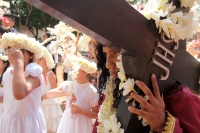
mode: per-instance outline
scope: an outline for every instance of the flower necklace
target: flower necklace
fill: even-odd
[[[105,100],[104,101],[101,106],[100,110],[98,114],[98,118],[99,124],[97,128],[97,132],[100,133],[108,133],[106,132],[113,133],[124,133],[124,129],[120,128],[121,126],[120,122],[117,122],[116,113],[116,109],[112,106],[114,102],[113,93],[113,89],[115,85],[114,80],[111,76],[110,76],[109,80],[106,86],[106,89],[104,93],[106,96]]]
[[[114,100],[115,100],[113,97],[113,88],[115,88],[115,84],[112,77],[110,76],[109,80],[106,86],[106,89],[104,93],[106,96],[106,97],[100,108],[100,110],[98,114],[98,120],[99,124],[97,128],[97,132],[100,133],[104,132],[107,133],[107,132],[112,133],[124,133],[124,129],[120,128],[121,126],[120,122],[117,122],[116,114],[116,110],[113,106]],[[121,81],[119,88],[121,91],[123,88],[123,95],[125,96],[129,94],[130,92],[134,92],[137,93],[134,89],[134,79],[126,78],[125,73],[123,68],[121,55],[119,55],[118,58],[119,62],[116,63],[117,68],[119,68],[118,77]],[[140,116],[138,116],[139,121],[140,120],[142,119],[142,122],[143,126],[149,125],[148,124],[146,120],[146,119]],[[132,98],[128,97],[125,102],[128,103],[130,99]],[[135,99],[132,103],[133,107],[135,104]],[[145,96],[144,99],[148,100],[148,98],[149,97]],[[141,106],[140,106],[141,108],[143,107]]]

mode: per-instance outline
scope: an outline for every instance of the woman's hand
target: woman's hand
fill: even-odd
[[[165,110],[165,104],[162,97],[160,95],[159,89],[156,78],[154,74],[153,75],[152,73],[151,78],[153,89],[153,95],[152,93],[148,87],[142,82],[138,80],[135,81],[136,85],[148,96],[149,100],[149,102],[147,101],[141,96],[137,94],[132,92],[130,95],[130,97],[134,99],[140,103],[145,109],[138,109],[132,106],[129,106],[128,109],[130,112],[136,114],[145,118],[152,129],[153,130],[156,132],[160,133],[163,131],[165,124],[166,119]]]

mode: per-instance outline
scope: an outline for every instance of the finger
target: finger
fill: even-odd
[[[140,105],[142,105],[145,109],[150,110],[154,109],[152,107],[148,102],[149,101],[147,101],[141,96],[137,94],[132,92],[130,95],[130,97],[134,99],[140,103]]]
[[[150,103],[155,104],[156,104],[155,99],[155,98],[150,90],[142,81],[136,80],[135,83],[144,93],[144,94],[148,96]]]
[[[154,95],[156,99],[160,98],[160,91],[158,86],[157,81],[155,74],[152,74],[151,77],[152,84],[153,90]]]
[[[146,111],[139,109],[136,108],[132,106],[129,106],[128,109],[131,113],[136,114],[143,117],[147,118],[148,117],[148,113]]]

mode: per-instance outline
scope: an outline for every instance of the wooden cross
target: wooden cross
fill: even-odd
[[[127,3],[125,0],[50,0],[24,0],[45,12],[66,23],[101,43],[110,47],[116,46],[122,48],[123,54],[122,52],[123,64],[125,70],[126,76],[136,79],[141,79],[150,89],[151,87],[150,75],[154,72],[159,79],[158,82],[161,92],[165,92],[169,90],[175,82],[179,82],[199,93],[199,62],[189,54],[186,51],[186,41],[182,40],[177,44],[173,42],[167,43],[162,40],[153,20],[148,20]],[[117,111],[117,117],[120,122],[127,133],[144,133],[149,132],[149,127],[143,127],[136,115],[130,113],[127,109],[128,105],[124,102],[126,97],[122,97],[122,98]],[[179,0],[172,1],[177,8],[176,10],[183,10],[180,6]],[[188,12],[189,9],[184,9],[184,12]]]

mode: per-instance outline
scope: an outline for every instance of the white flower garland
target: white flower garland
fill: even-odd
[[[132,78],[128,78],[127,80],[123,67],[122,61],[122,57],[120,54],[117,59],[120,61],[115,63],[117,64],[116,65],[118,69],[119,67],[118,78],[121,80],[119,88],[120,90],[123,89],[123,96],[125,96],[129,94],[130,92],[134,92],[137,93],[134,88],[135,84],[134,79]],[[138,116],[139,121],[140,120],[142,119],[142,122],[143,126],[147,126],[148,124],[146,120],[146,119],[141,116]],[[127,103],[132,99],[128,96],[128,98],[124,101]],[[145,95],[144,98],[147,102],[148,98],[147,95],[146,97]],[[135,99],[132,103],[132,106],[135,106]],[[143,108],[141,105],[140,108]]]
[[[104,95],[105,93],[106,97],[104,101],[101,106],[98,116],[99,125],[97,129],[98,133],[102,133],[103,132],[108,133],[106,132],[113,133],[124,133],[124,129],[120,128],[121,126],[120,122],[117,122],[116,113],[116,109],[112,106],[114,101],[113,94],[113,89],[114,87],[115,89],[114,84],[112,79],[111,76],[106,86],[106,89]],[[122,58],[120,54],[117,59],[120,61],[115,63],[118,69],[119,67],[118,77],[121,81],[119,87],[120,90],[123,89],[123,96],[125,96],[129,94],[130,92],[134,92],[137,93],[134,88],[134,79],[126,78],[122,63]],[[148,124],[146,120],[146,119],[140,116],[138,116],[139,121],[140,120],[142,119],[142,122],[143,126],[149,125]],[[131,99],[132,98],[128,97],[125,102],[128,103]],[[132,103],[133,106],[135,106],[135,99]],[[145,98],[143,99],[148,100],[148,97],[146,96],[143,97]],[[143,108],[141,105],[140,108]]]
[[[49,42],[57,38],[55,37],[57,36],[53,36],[49,38],[48,38],[42,42],[42,45],[44,45]]]
[[[176,7],[171,5],[174,3],[169,4],[168,1],[169,0],[148,0],[147,4],[145,4],[144,8],[145,9],[140,11],[146,18],[150,20],[151,19],[155,20],[156,27],[159,28],[159,33],[161,33],[161,31],[165,31],[164,32],[168,38],[174,39],[175,42],[177,42],[181,39],[183,40],[187,38],[191,38],[193,36],[193,32],[195,29],[197,25],[197,21],[192,18],[194,18],[194,14],[190,12],[191,13],[184,13],[181,11],[172,13],[172,11],[174,11]],[[183,7],[189,7],[193,6],[195,1],[199,3],[200,3],[200,1],[198,0],[180,0],[182,8]],[[161,17],[165,17],[165,19],[160,19]]]
[[[112,106],[114,102],[113,93],[114,90],[113,89],[115,85],[115,84],[112,77],[110,76],[109,80],[106,86],[106,89],[104,93],[106,96],[106,97],[100,108],[100,110],[98,114],[98,120],[99,124],[97,128],[97,132],[100,133],[124,133],[124,129],[120,128],[121,126],[120,122],[117,122],[116,113],[116,109]]]
[[[64,62],[63,65],[70,69],[76,70],[81,69],[87,73],[91,74],[96,72],[97,71],[96,64],[93,62],[91,62],[81,56],[71,55],[73,54],[67,54]]]
[[[0,60],[7,61],[8,61],[8,56],[4,54],[0,53]]]
[[[54,68],[55,66],[53,58],[49,51],[44,47],[43,48],[43,57],[45,58],[47,67],[49,68],[47,69],[51,69],[50,70]]]
[[[2,37],[1,44],[1,48],[5,49],[9,47],[14,47],[27,50],[33,53],[34,54],[34,58],[38,59],[42,57],[43,53],[42,47],[43,47],[40,43],[33,38],[29,38],[27,35],[18,33],[17,35],[14,33],[4,33]]]

